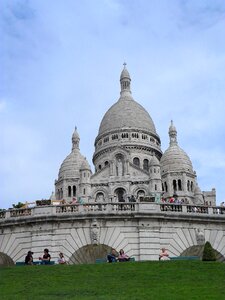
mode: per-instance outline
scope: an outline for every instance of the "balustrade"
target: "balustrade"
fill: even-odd
[[[33,209],[29,208],[23,208],[25,209],[20,209],[10,210],[10,217],[17,217],[26,216],[30,216],[31,214],[31,210]]]
[[[0,219],[4,219],[6,216],[6,211],[0,211]]]
[[[30,208],[12,209],[5,211],[0,211],[0,220],[3,219],[14,218],[29,216],[39,216],[49,214],[47,215],[62,214],[81,214],[96,213],[100,214],[115,213],[120,214],[136,212],[149,213],[159,212],[168,213],[172,212],[175,213],[202,214],[206,214],[210,215],[212,214],[225,215],[225,207],[213,207],[203,206],[189,205],[173,203],[147,203],[137,202],[133,203],[127,202],[107,202],[109,203],[103,202],[105,203],[98,203],[76,204],[65,204],[45,206],[38,206]]]
[[[209,213],[208,208],[207,206],[199,206],[187,205],[187,212],[190,213],[198,213],[207,214]]]

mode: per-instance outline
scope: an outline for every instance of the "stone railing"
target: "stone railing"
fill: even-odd
[[[6,211],[0,211],[0,219],[4,219],[6,215]]]
[[[30,208],[12,209],[5,211],[0,211],[0,221],[6,219],[24,217],[48,215],[64,215],[73,214],[78,215],[91,214],[95,213],[100,214],[119,214],[142,213],[158,213],[169,214],[173,213],[186,214],[222,215],[225,217],[225,207],[214,207],[202,206],[177,204],[163,203],[155,203],[137,202],[129,203],[125,202],[119,203],[118,202],[114,203],[98,203],[78,204],[70,205],[72,204],[59,205],[41,206],[37,206]]]
[[[23,209],[13,209],[9,211],[10,213],[10,217],[17,217],[26,216],[30,216],[32,212],[32,209],[30,208],[25,208]]]

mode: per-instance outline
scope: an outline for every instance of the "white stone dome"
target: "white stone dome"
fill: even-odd
[[[156,134],[155,126],[149,114],[140,104],[135,101],[130,97],[121,97],[105,114],[101,122],[98,135],[100,135],[104,133],[125,128],[139,129],[147,131]]]
[[[124,68],[121,73],[120,80],[121,88],[120,97],[118,101],[113,105],[109,109],[105,114],[101,122],[99,129],[99,135],[103,134],[107,132],[116,131],[122,129],[134,129],[147,131],[157,135],[155,126],[148,112],[138,103],[133,99],[131,93],[130,89],[130,85],[131,79],[129,73],[126,68],[126,64],[124,64]]]
[[[80,176],[80,170],[82,165],[85,160],[84,156],[82,156],[79,150],[80,149],[74,149],[64,160],[59,170],[58,178],[79,178]]]
[[[90,167],[86,159],[80,152],[79,147],[79,143],[80,139],[76,126],[73,134],[72,137],[72,152],[65,158],[60,167],[58,175],[58,179],[63,178],[79,178],[80,176],[80,168],[81,170],[84,165],[85,169],[88,166],[90,170]]]
[[[155,155],[153,155],[152,159],[150,161],[150,166],[159,166],[160,165],[159,161]]]
[[[192,163],[189,157],[184,150],[179,147],[177,140],[177,132],[176,128],[173,124],[172,120],[171,123],[169,130],[170,144],[169,148],[165,151],[161,158],[160,163],[162,171],[162,173],[167,172],[173,171],[174,172],[179,171],[177,172],[184,171],[194,173]]]
[[[91,168],[86,158],[85,158],[83,162],[82,161],[81,170],[91,170]]]
[[[172,171],[176,172],[177,171],[187,171],[193,173],[193,167],[190,159],[183,149],[182,150],[178,145],[175,145],[171,146],[166,150],[162,156],[160,163],[161,165],[162,172],[167,172]]]

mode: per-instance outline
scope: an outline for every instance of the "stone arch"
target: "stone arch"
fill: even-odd
[[[137,187],[132,191],[133,196],[134,194],[136,198],[137,196],[138,198],[138,192],[140,191],[144,191],[146,197],[147,194],[148,196],[148,191],[145,186],[141,185]]]
[[[10,257],[6,254],[2,252],[0,252],[0,266],[7,266],[14,265],[14,262],[11,257]]]
[[[104,197],[105,201],[108,201],[108,191],[106,189],[101,187],[102,188],[98,188],[98,186],[93,193],[92,196],[93,201],[95,201],[97,198],[97,194],[102,193]]]
[[[75,251],[69,259],[68,262],[70,264],[78,264],[91,263],[95,263],[96,259],[99,259],[106,258],[108,253],[110,253],[111,249],[111,247],[107,245],[103,244],[93,245],[94,244],[89,244],[82,247]]]
[[[117,187],[114,191],[114,196],[116,196],[118,200],[119,203],[121,200],[125,200],[127,193],[127,192],[124,187]]]
[[[95,202],[104,202],[105,200],[105,196],[103,191],[100,191],[96,192],[95,198]]]
[[[194,245],[192,246],[191,246],[183,251],[180,255],[181,256],[199,256],[201,259],[203,254],[204,245]],[[219,261],[225,261],[225,259],[223,255],[215,249],[214,250],[216,254],[216,260]]]

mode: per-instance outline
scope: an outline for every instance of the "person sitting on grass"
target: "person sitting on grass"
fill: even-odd
[[[165,248],[162,248],[160,253],[159,256],[159,260],[170,260],[169,255]]]
[[[66,261],[62,252],[59,253],[58,263],[61,264],[66,264]]]
[[[111,253],[107,255],[107,259],[109,263],[116,262],[117,262],[118,253],[117,252],[114,248],[112,248]]]
[[[51,255],[50,257],[49,251],[46,247],[44,250],[44,254],[43,257],[39,257],[39,260],[41,260],[41,264],[49,264],[49,263],[51,259]]]
[[[118,261],[121,262],[125,262],[130,260],[130,257],[129,256],[125,254],[123,249],[122,248],[119,252]]]
[[[33,265],[33,255],[32,257],[33,253],[32,251],[28,251],[28,252],[25,258],[25,264],[28,265]]]

